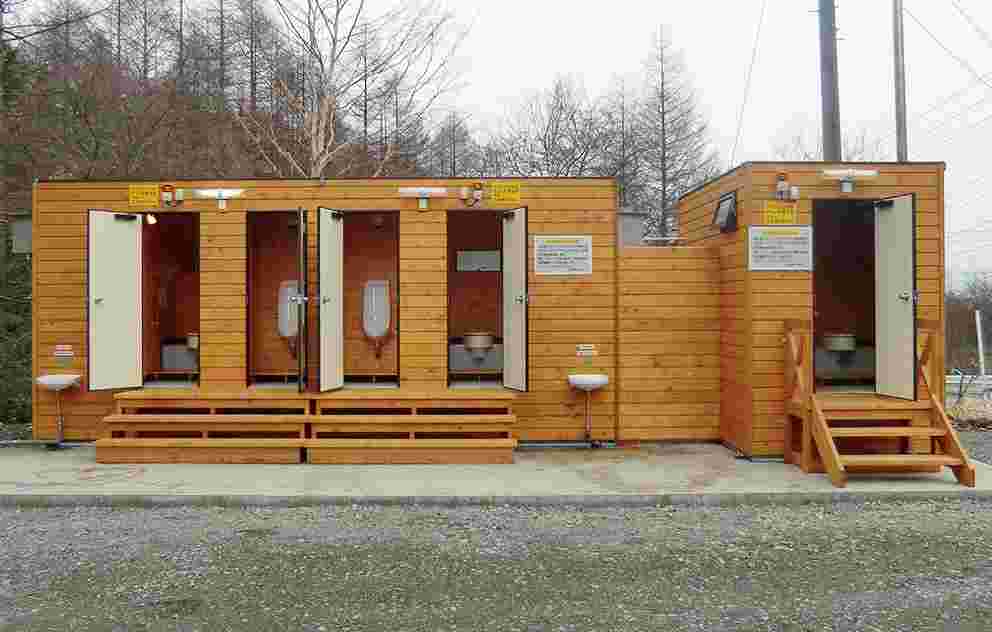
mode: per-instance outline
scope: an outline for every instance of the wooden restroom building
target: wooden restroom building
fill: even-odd
[[[611,179],[403,179],[122,182],[42,182],[35,186],[33,217],[34,373],[79,375],[79,386],[62,392],[64,437],[97,441],[97,461],[382,463],[407,462],[510,462],[518,440],[719,441],[747,456],[782,455],[809,470],[826,469],[838,485],[849,470],[954,468],[966,481],[970,466],[941,409],[943,369],[943,164],[748,163],[683,195],[678,207],[682,242],[669,247],[618,247],[616,183]],[[34,386],[35,438],[57,436],[56,394]],[[586,396],[568,384],[571,374],[605,374],[609,384]]]

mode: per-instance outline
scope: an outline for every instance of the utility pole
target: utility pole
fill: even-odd
[[[897,162],[906,162],[908,158],[907,125],[906,118],[906,93],[904,51],[903,4],[903,0],[893,0],[893,22],[895,81],[895,104],[897,143]]]
[[[841,138],[839,104],[836,30],[835,0],[819,0],[820,51],[821,71],[821,97],[823,136],[823,160],[835,162],[842,160],[841,151]]]

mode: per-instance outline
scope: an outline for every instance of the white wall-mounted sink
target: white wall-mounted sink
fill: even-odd
[[[52,391],[61,391],[76,385],[80,382],[81,376],[74,374],[50,374],[37,377],[36,382],[45,389]]]
[[[568,383],[574,388],[588,392],[596,390],[605,386],[609,383],[609,376],[602,374],[572,374],[568,376]]]

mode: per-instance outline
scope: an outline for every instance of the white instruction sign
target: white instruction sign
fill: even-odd
[[[812,226],[800,225],[787,226],[780,225],[776,226],[749,226],[748,270],[753,271],[812,271]]]
[[[535,275],[592,275],[592,236],[534,236],[534,255]]]

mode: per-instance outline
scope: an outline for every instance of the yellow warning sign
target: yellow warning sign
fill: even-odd
[[[156,184],[133,184],[129,186],[129,206],[134,207],[152,207],[156,208],[160,206],[159,197],[159,186]]]
[[[521,186],[519,182],[495,182],[489,185],[489,199],[494,202],[519,204],[521,200]]]
[[[798,211],[796,202],[773,200],[769,200],[764,203],[763,224],[768,225],[794,224],[798,224]]]

